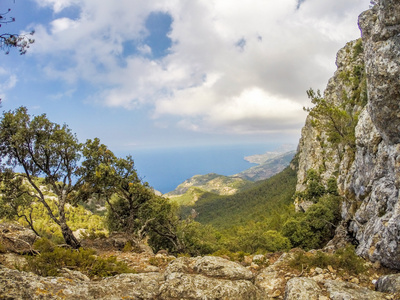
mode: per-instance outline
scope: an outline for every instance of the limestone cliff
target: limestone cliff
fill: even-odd
[[[329,141],[328,133],[314,126],[315,118],[309,116],[303,129],[298,152],[298,178],[297,191],[305,190],[304,182],[307,170],[314,169],[320,172],[323,182],[332,176],[336,176],[340,194],[345,197],[342,208],[343,223],[349,235],[357,245],[357,253],[374,261],[378,261],[387,267],[400,269],[400,201],[399,197],[400,175],[400,2],[396,0],[379,0],[373,8],[363,13],[359,18],[359,24],[362,34],[362,49],[358,41],[351,42],[338,52],[336,64],[338,68],[334,76],[329,82],[323,96],[328,103],[338,106],[345,104],[346,108],[357,122],[354,131],[354,143],[333,143]],[[367,93],[367,101],[363,101],[365,89]],[[354,81],[361,72],[364,74]],[[367,84],[363,84],[364,76]]]

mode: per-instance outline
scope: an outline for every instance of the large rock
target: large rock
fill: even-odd
[[[352,239],[358,245],[357,250],[358,254],[373,261],[378,261],[385,267],[400,269],[400,203],[399,199],[400,183],[400,37],[400,2],[396,0],[378,0],[374,8],[362,13],[358,21],[362,32],[362,52],[359,42],[351,42],[338,52],[336,62],[338,69],[330,80],[324,93],[325,100],[331,104],[340,105],[353,98],[357,89],[352,89],[352,76],[346,76],[355,70],[362,70],[365,66],[367,85],[368,103],[364,106],[364,102],[356,103],[352,109],[354,116],[358,115],[358,121],[355,131],[355,149],[342,145],[332,146],[327,139],[327,133],[312,126],[313,119],[309,116],[303,129],[299,147],[299,158],[297,191],[304,191],[306,172],[311,168],[320,172],[323,183],[334,174],[337,179],[339,192],[345,199],[342,208],[342,223],[349,234],[342,237]]]
[[[160,283],[163,279],[162,275],[157,273],[137,274],[123,274],[98,281],[88,281],[76,278],[50,277],[41,277],[31,273],[21,272],[0,267],[0,299],[69,299],[74,300],[85,299],[156,299],[159,294]]]
[[[318,300],[322,292],[321,288],[318,285],[314,280],[307,278],[291,278],[287,283],[285,291],[285,300]]]
[[[193,265],[193,269],[196,273],[203,274],[210,277],[221,278],[226,278],[232,280],[252,280],[254,276],[252,272],[241,265],[237,263],[230,261],[220,257],[212,256],[205,256],[207,257],[196,258]]]
[[[380,292],[389,293],[400,293],[400,275],[398,274],[390,274],[392,275],[387,275],[380,277],[376,283],[376,290]]]
[[[161,287],[161,299],[235,299],[240,300],[257,299],[261,299],[259,290],[249,281],[245,280],[235,280],[233,281],[224,279],[212,278],[197,274],[171,273],[166,277],[166,281]]]
[[[400,43],[400,2],[396,0],[380,0],[374,8],[361,15],[359,19],[359,24],[362,32],[365,54],[365,62],[368,80],[369,110],[372,119],[377,128],[387,143],[392,144],[400,143],[400,117],[399,113],[400,107],[400,58],[398,50]]]
[[[368,88],[368,105],[360,116],[356,131],[357,148],[347,187],[347,194],[355,195],[355,200],[344,206],[343,215],[349,221],[349,231],[358,241],[357,253],[390,268],[400,269],[400,204],[399,200],[400,178],[400,54],[400,2],[392,0],[379,0],[374,8],[362,14],[359,19],[359,24],[362,32]]]
[[[336,300],[383,300],[388,299],[385,294],[361,287],[355,284],[336,280],[327,280],[324,285],[327,290],[329,294],[329,299]]]
[[[294,257],[292,253],[284,253],[275,263],[262,270],[255,278],[255,284],[262,292],[267,298],[271,298],[278,295],[282,294],[281,292],[285,286],[287,281],[285,277],[285,272],[282,267],[288,263],[288,261]]]
[[[28,252],[32,251],[32,246],[35,241],[38,237],[32,230],[24,227],[18,224],[12,223],[0,223],[0,244],[2,245],[3,251],[20,253],[24,252]]]
[[[185,257],[179,258],[169,264],[165,272],[165,281],[161,287],[160,294],[162,299],[261,299],[261,294],[258,288],[252,283],[253,275],[249,270],[237,263],[218,257],[207,256],[203,257],[189,258]]]

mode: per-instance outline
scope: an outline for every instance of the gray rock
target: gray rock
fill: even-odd
[[[390,274],[392,275],[388,275],[380,277],[376,283],[376,290],[380,292],[389,293],[400,293],[400,274]]]
[[[338,69],[330,80],[324,93],[324,99],[329,103],[339,105],[354,96],[349,79],[342,76],[355,68],[365,67],[367,80],[368,102],[364,108],[357,105],[352,106],[353,113],[359,113],[358,122],[355,131],[355,150],[342,145],[332,147],[327,138],[327,133],[312,126],[312,118],[308,116],[299,144],[299,159],[297,191],[303,191],[306,187],[304,183],[307,170],[311,169],[320,170],[323,184],[333,175],[336,175],[339,192],[345,199],[342,206],[342,224],[347,234],[341,230],[336,233],[341,236],[328,245],[333,252],[337,244],[343,244],[348,238],[355,239],[358,245],[356,250],[358,254],[374,262],[379,262],[385,267],[400,269],[400,203],[399,199],[400,187],[400,91],[400,2],[395,0],[379,0],[374,8],[365,12],[359,17],[364,53],[355,52],[355,42],[351,42],[338,52],[336,62]]]
[[[322,290],[314,280],[307,278],[291,278],[287,283],[285,291],[285,295],[284,300],[318,300]]]
[[[255,285],[260,289],[264,296],[268,298],[272,298],[277,292],[285,286],[287,281],[284,273],[281,269],[282,265],[286,264],[292,257],[293,259],[293,254],[284,253],[275,263],[268,267],[264,269],[256,276],[255,281]]]
[[[251,299],[261,299],[259,290],[249,281],[245,280],[237,280],[233,281],[221,279],[211,278],[202,275],[179,273],[171,273],[166,279],[165,283],[161,287],[160,293],[161,299],[235,299],[239,300],[242,299],[246,300]]]
[[[157,273],[135,274],[123,274],[98,281],[87,281],[75,278],[51,277],[41,277],[31,273],[21,272],[4,268],[0,268],[0,299],[79,299],[119,299],[123,298],[132,299],[156,299],[159,294],[160,284],[164,277]]]
[[[327,280],[324,285],[327,290],[329,294],[329,298],[333,300],[382,300],[387,299],[385,294],[367,289],[359,286],[355,284],[336,280]]]
[[[254,276],[253,273],[241,265],[223,258],[214,256],[204,256],[206,257],[196,258],[193,265],[193,269],[196,273],[205,275],[211,277],[220,278],[224,278],[232,280],[252,280]]]

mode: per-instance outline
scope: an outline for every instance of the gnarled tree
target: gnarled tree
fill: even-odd
[[[81,158],[81,152],[82,146],[66,125],[61,126],[57,124],[50,122],[44,114],[30,118],[25,107],[21,107],[14,111],[5,112],[0,121],[0,159],[3,167],[10,169],[17,169],[21,171],[17,176],[32,188],[27,189],[20,185],[14,185],[14,191],[9,192],[21,195],[42,203],[49,216],[60,228],[66,243],[74,248],[79,248],[80,244],[73,234],[67,223],[66,213],[65,209],[67,204],[75,204],[76,198],[74,196],[83,184],[83,176],[79,176],[79,168],[78,164]],[[50,185],[52,190],[57,196],[57,212],[53,211],[49,205],[50,199],[45,196],[45,188],[36,181],[36,177],[43,177],[46,184]]]

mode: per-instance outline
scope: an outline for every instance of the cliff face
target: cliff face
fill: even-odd
[[[348,43],[337,55],[338,70],[330,81],[324,94],[325,101],[339,106],[355,95],[362,97],[363,90],[367,89],[368,99],[366,106],[364,101],[353,101],[351,110],[358,121],[354,131],[355,140],[353,145],[341,143],[334,145],[328,141],[327,133],[312,125],[314,119],[309,116],[303,129],[299,147],[299,166],[297,191],[305,190],[304,181],[307,170],[312,168],[320,172],[321,178],[325,181],[332,176],[336,176],[340,194],[345,198],[342,208],[342,219],[348,233],[358,245],[357,253],[374,261],[378,261],[387,267],[400,269],[400,201],[399,197],[400,179],[400,34],[400,3],[396,0],[380,0],[372,9],[363,13],[359,19],[359,25],[362,32],[362,52],[356,42]],[[366,86],[359,80],[357,88],[348,82],[354,78],[354,70],[365,70]],[[353,74],[344,76],[348,70],[353,70]]]

